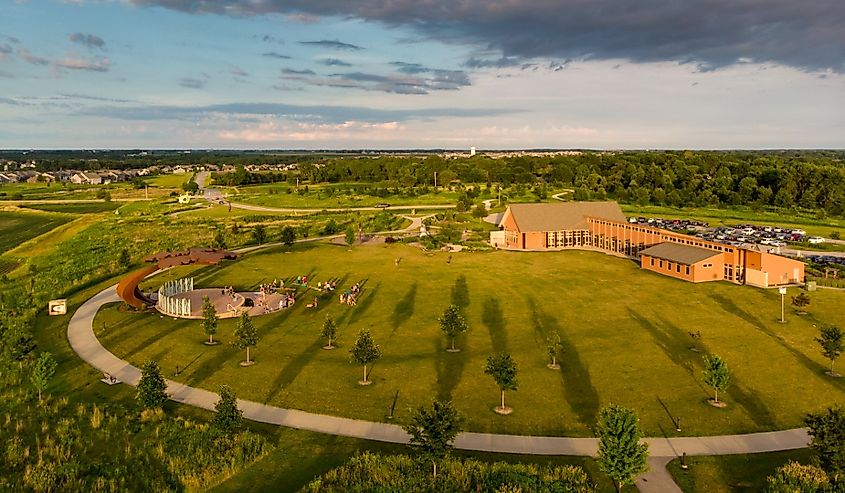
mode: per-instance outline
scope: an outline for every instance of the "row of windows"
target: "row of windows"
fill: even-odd
[[[667,270],[670,271],[674,269],[676,273],[681,273],[682,264],[678,263],[673,264],[673,263],[669,261],[665,261]],[[690,275],[690,265],[682,265],[685,269],[685,275]],[[658,261],[658,267],[662,269],[664,266],[664,260],[660,259]],[[655,263],[655,258],[650,256],[650,266],[654,267]]]

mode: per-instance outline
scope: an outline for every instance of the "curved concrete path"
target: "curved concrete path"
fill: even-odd
[[[805,428],[782,431],[737,435],[698,437],[648,438],[651,457],[676,457],[685,452],[689,455],[720,455],[767,452],[807,447],[809,439]],[[396,443],[408,443],[408,436],[398,425],[349,419],[281,408],[239,399],[239,405],[247,419],[268,423],[331,434]],[[120,301],[113,286],[105,289],[84,303],[73,314],[68,327],[68,339],[72,348],[83,360],[99,370],[110,374],[135,387],[140,379],[140,370],[105,349],[94,334],[93,321],[97,312],[103,305]],[[596,456],[598,441],[594,438],[576,438],[493,434],[464,432],[455,441],[456,448],[469,450],[519,454]],[[168,391],[173,401],[211,410],[219,398],[216,393],[168,380]]]

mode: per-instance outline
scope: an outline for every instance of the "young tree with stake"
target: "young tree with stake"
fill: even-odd
[[[455,348],[455,339],[458,335],[467,331],[468,329],[468,325],[465,319],[462,315],[458,306],[452,304],[447,307],[442,316],[438,318],[441,330],[450,338],[451,344],[450,348],[446,350],[449,352],[459,352],[460,349]]]
[[[633,484],[634,478],[647,470],[648,445],[640,442],[643,437],[643,432],[639,429],[637,415],[633,410],[612,404],[600,412],[596,433],[599,439],[598,461],[600,469],[607,474],[613,482],[617,492],[621,491],[622,487],[628,484]]]
[[[359,385],[370,385],[371,383],[368,378],[367,365],[379,359],[381,355],[381,351],[379,346],[374,341],[368,330],[362,329],[359,333],[353,346],[350,350],[353,360],[357,363],[363,365],[363,380],[359,381]]]
[[[722,358],[717,355],[704,355],[704,382],[714,390],[714,399],[708,401],[716,407],[725,407],[726,403],[718,401],[718,395],[719,391],[725,391],[729,385],[730,377],[730,372],[726,363]]]
[[[246,349],[246,361],[240,363],[241,366],[250,366],[255,363],[250,360],[250,347],[254,347],[257,343],[257,332],[247,311],[241,312],[241,315],[236,326],[235,335],[236,339],[234,343],[239,349]]]
[[[551,369],[556,370],[560,369],[560,365],[557,363],[557,359],[558,353],[560,349],[561,343],[560,335],[556,333],[554,337],[550,337],[547,341],[547,353],[551,361],[546,366]]]
[[[460,431],[462,418],[450,401],[442,401],[434,400],[430,408],[422,407],[418,408],[409,424],[402,428],[411,436],[410,443],[418,448],[424,458],[431,461],[433,466],[433,478],[437,477],[437,463],[448,455],[452,447],[452,443]]]
[[[150,409],[161,408],[168,398],[166,391],[167,385],[159,366],[155,361],[149,360],[141,367],[141,378],[137,387],[136,398],[143,409]]]
[[[495,412],[506,415],[512,413],[512,408],[505,406],[505,390],[511,390],[515,391],[518,389],[517,374],[517,365],[510,355],[506,353],[500,353],[498,354],[489,356],[484,369],[484,373],[492,377],[501,391],[501,406],[495,407]]]
[[[830,369],[825,374],[834,377],[842,376],[833,370],[835,361],[840,355],[843,349],[843,339],[845,335],[842,330],[837,327],[829,326],[821,329],[820,337],[815,339],[821,347],[822,353],[830,362]]]
[[[796,308],[799,315],[803,315],[807,312],[803,309],[810,304],[810,296],[806,292],[802,291],[797,295],[792,297],[791,300],[792,305]]]
[[[213,336],[216,334],[218,326],[218,321],[216,309],[208,296],[203,297],[202,314],[203,320],[202,325],[205,333],[208,337],[208,341],[205,342],[206,345],[213,345],[218,344],[213,340]]]
[[[328,340],[327,346],[323,346],[323,349],[330,350],[335,348],[333,342],[337,335],[337,326],[333,319],[332,319],[330,315],[327,315],[322,328],[321,336]]]
[[[43,392],[47,387],[56,370],[57,364],[50,352],[42,352],[39,356],[33,368],[31,376],[31,381],[37,393],[39,403],[42,403],[42,396]]]

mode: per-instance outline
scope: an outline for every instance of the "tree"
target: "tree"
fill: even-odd
[[[166,383],[159,366],[155,361],[149,360],[141,367],[141,378],[137,387],[136,394],[137,399],[143,409],[153,409],[162,407],[168,398],[166,391],[167,384]]]
[[[433,478],[437,477],[437,462],[447,456],[452,447],[452,443],[460,431],[462,417],[449,401],[442,401],[434,400],[430,408],[422,407],[418,408],[408,425],[402,427],[411,436],[410,443],[418,447],[423,457],[433,463]]]
[[[368,381],[367,365],[379,359],[381,355],[381,349],[373,340],[368,330],[362,329],[359,333],[353,346],[350,350],[353,360],[359,364],[363,365],[363,380],[358,382],[361,385],[368,385],[372,382]]]
[[[254,363],[250,360],[250,347],[254,347],[257,343],[257,332],[247,311],[243,311],[237,323],[236,329],[234,334],[236,339],[234,343],[239,349],[246,349],[246,361],[239,363],[243,366],[249,366]]]
[[[798,295],[791,298],[791,302],[793,306],[795,306],[799,314],[805,314],[803,308],[810,304],[810,299],[809,295],[805,292],[801,291]]]
[[[774,475],[767,477],[767,493],[823,493],[829,491],[830,483],[828,476],[825,471],[818,467],[813,465],[804,465],[794,461],[791,461],[776,470]]]
[[[243,412],[238,408],[236,395],[232,389],[226,385],[222,385],[219,392],[220,398],[215,405],[215,414],[211,421],[211,427],[227,436],[231,436],[238,432],[243,426]]]
[[[345,231],[345,240],[347,244],[351,246],[355,241],[355,231],[352,225],[348,225]]]
[[[322,348],[329,350],[334,349],[333,341],[337,335],[337,326],[335,322],[331,317],[332,316],[327,315],[322,328],[321,336],[328,340],[328,344]]]
[[[54,376],[57,365],[50,352],[42,352],[39,356],[33,368],[31,376],[31,381],[36,391],[37,391],[39,403],[42,403],[42,393],[47,387],[51,378]]]
[[[223,249],[227,248],[226,235],[224,229],[217,229],[217,230],[212,241],[212,247],[215,248]]]
[[[719,404],[718,395],[718,391],[725,391],[729,385],[730,377],[730,373],[728,368],[726,362],[717,355],[704,355],[704,380],[707,385],[713,389],[715,394],[712,403],[718,407],[724,407],[725,403]]]
[[[441,330],[450,338],[451,346],[447,351],[452,352],[457,352],[461,350],[455,348],[455,340],[456,336],[467,331],[468,329],[468,325],[465,319],[462,315],[458,306],[453,304],[452,304],[447,307],[442,316],[438,318]]]
[[[808,433],[811,437],[810,448],[818,453],[819,464],[828,474],[835,483],[845,480],[845,409],[838,407],[836,408],[828,408],[825,412],[807,414],[804,421],[809,429]]]
[[[518,389],[517,374],[518,369],[516,363],[508,353],[501,353],[489,356],[484,369],[484,373],[492,377],[501,391],[501,406],[494,409],[498,414],[510,414],[513,410],[505,405],[505,390],[511,390],[515,391]]]
[[[597,425],[597,435],[599,439],[598,460],[599,468],[609,476],[613,482],[617,492],[626,484],[632,484],[635,477],[647,470],[648,445],[640,442],[643,437],[643,432],[639,429],[637,415],[633,410],[612,404],[601,411]]]
[[[547,353],[550,359],[550,363],[546,366],[551,369],[560,369],[560,365],[556,361],[561,344],[561,340],[559,334],[555,334],[554,337],[550,337],[547,341]]]
[[[205,333],[210,339],[205,343],[209,345],[214,345],[215,343],[213,339],[214,334],[216,334],[218,326],[218,322],[217,313],[214,305],[208,296],[203,297],[202,314],[203,320],[202,325]]]
[[[118,259],[118,263],[121,268],[128,268],[132,263],[130,255],[127,249],[125,248],[120,251]]]
[[[821,347],[822,353],[831,363],[830,370],[826,373],[831,376],[838,376],[833,370],[835,361],[841,353],[843,349],[843,331],[837,327],[829,326],[821,329],[820,337],[815,339]]]
[[[296,239],[296,233],[293,227],[289,226],[285,226],[281,231],[280,236],[280,241],[285,245],[289,247],[295,243]]]
[[[260,245],[265,242],[267,238],[267,234],[265,226],[260,223],[253,228],[252,233],[252,240]]]
[[[476,206],[472,211],[472,213],[473,217],[478,218],[483,218],[487,216],[488,212],[483,202],[479,202]]]

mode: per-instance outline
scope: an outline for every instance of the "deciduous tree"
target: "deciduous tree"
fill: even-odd
[[[363,380],[358,383],[362,385],[368,385],[372,382],[368,381],[367,365],[379,359],[381,355],[381,349],[374,341],[369,331],[363,328],[359,333],[353,346],[350,350],[353,360],[359,364],[363,365]]]
[[[246,360],[240,364],[243,366],[249,366],[254,363],[250,359],[250,347],[254,347],[257,343],[257,332],[253,323],[247,311],[241,312],[241,314],[236,327],[234,344],[241,349],[246,349]]]
[[[767,477],[767,493],[825,493],[830,491],[830,482],[828,476],[823,469],[813,465],[806,465],[791,461],[776,470],[774,475]]]
[[[600,469],[608,475],[613,482],[618,493],[624,485],[632,484],[635,477],[647,470],[648,445],[640,442],[643,437],[643,432],[639,429],[637,415],[633,410],[615,405],[611,405],[600,412],[596,433],[599,439],[598,460]]]
[[[243,412],[238,408],[236,395],[232,389],[226,385],[221,385],[219,392],[220,398],[215,405],[215,414],[211,421],[211,426],[223,434],[231,437],[243,427]]]
[[[450,340],[451,347],[448,351],[453,352],[457,352],[461,350],[455,348],[455,338],[460,334],[468,331],[468,325],[465,319],[462,315],[458,306],[454,304],[450,304],[445,310],[442,316],[438,318],[441,329]]]
[[[828,374],[832,376],[838,375],[833,370],[835,361],[840,355],[843,349],[843,331],[837,327],[829,326],[821,329],[820,337],[815,339],[821,347],[822,353],[830,362],[830,369]]]
[[[823,412],[808,414],[805,418],[805,423],[809,429],[809,435],[811,436],[810,447],[818,453],[819,464],[828,474],[834,482],[845,481],[845,410],[841,407],[829,408]]]
[[[264,243],[267,238],[267,234],[265,226],[261,224],[257,224],[252,230],[252,238],[254,242],[260,245]]]
[[[505,391],[510,390],[514,391],[518,389],[517,374],[518,369],[516,363],[508,353],[500,353],[498,354],[489,356],[484,369],[484,373],[491,376],[494,380],[499,388],[501,393],[501,406],[496,408],[496,412],[502,414],[508,414],[513,410],[505,405]]]
[[[202,325],[205,333],[209,338],[206,344],[211,345],[215,344],[213,337],[217,332],[218,322],[217,312],[214,305],[208,296],[203,297],[202,314],[203,320]]]
[[[150,409],[161,408],[168,398],[166,391],[166,382],[159,366],[155,361],[149,360],[141,367],[141,378],[137,387],[136,394],[136,398],[143,409]]]
[[[460,431],[462,420],[461,416],[449,401],[442,401],[434,400],[430,408],[420,406],[414,414],[410,423],[402,428],[411,436],[410,443],[416,446],[426,460],[431,460],[433,467],[433,475],[436,479],[438,461],[447,456],[452,447],[452,443]]]
[[[322,328],[321,336],[327,339],[328,341],[327,345],[322,348],[329,350],[334,349],[333,341],[334,341],[337,335],[337,326],[335,322],[331,316],[327,315]]]
[[[42,393],[47,387],[56,370],[57,364],[50,352],[42,352],[39,356],[33,367],[32,373],[30,378],[34,388],[37,391],[39,403],[42,403]]]
[[[704,355],[704,383],[714,390],[714,397],[713,402],[719,404],[718,393],[727,389],[730,379],[730,372],[726,363],[722,358],[717,355]]]
[[[280,241],[285,245],[289,247],[295,243],[296,239],[296,232],[292,226],[286,226],[282,228],[280,235]]]

